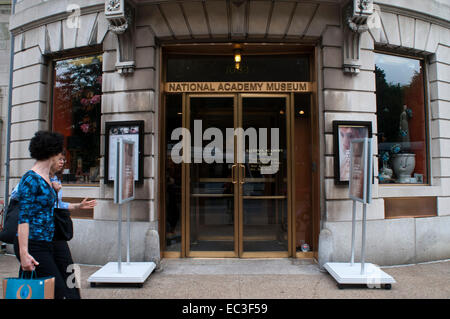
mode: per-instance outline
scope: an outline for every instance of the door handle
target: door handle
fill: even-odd
[[[240,180],[240,184],[244,184],[245,182],[245,165],[240,164],[240,168],[243,168],[243,172],[241,182]]]
[[[235,164],[233,165],[232,166],[232,184],[236,184],[237,182],[235,179],[235,168],[238,166]]]

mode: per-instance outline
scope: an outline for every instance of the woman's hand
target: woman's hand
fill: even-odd
[[[35,266],[38,266],[39,264],[32,256],[27,253],[23,253],[20,257],[22,269],[24,271],[31,271],[35,270]]]
[[[91,209],[95,207],[96,205],[96,200],[94,200],[88,201],[88,198],[86,198],[79,204],[79,208],[82,209]]]

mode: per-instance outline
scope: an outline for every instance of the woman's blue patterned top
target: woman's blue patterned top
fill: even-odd
[[[54,225],[53,210],[57,196],[53,188],[38,174],[30,169],[22,178],[19,184],[18,193],[20,205],[18,224],[29,223],[29,239],[31,240],[52,242],[54,232]]]

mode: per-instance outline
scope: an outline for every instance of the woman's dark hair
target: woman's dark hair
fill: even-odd
[[[29,149],[31,157],[37,160],[46,160],[53,156],[57,155],[63,152],[64,138],[62,134],[56,132],[42,131],[38,131],[31,140],[29,145]]]

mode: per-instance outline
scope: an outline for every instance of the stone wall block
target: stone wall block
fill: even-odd
[[[445,119],[450,120],[450,101],[436,100],[431,102],[431,111],[432,119]]]
[[[137,48],[144,47],[154,47],[155,45],[155,36],[149,26],[143,26],[145,27],[140,27],[136,28],[136,46]]]
[[[374,72],[366,71],[360,71],[357,77],[353,77],[345,75],[341,69],[337,69],[325,68],[323,72],[324,78],[324,82],[323,87],[326,89],[342,89],[346,90],[367,91],[375,91],[375,76]]]
[[[399,46],[401,45],[400,38],[399,26],[398,24],[397,15],[391,13],[385,12],[381,12],[381,14],[380,14],[384,28],[385,31],[386,29],[386,35],[389,45],[394,46]]]
[[[49,51],[50,52],[56,52],[61,50],[62,48],[62,24],[61,20],[53,23],[46,25],[47,35],[47,46],[45,52]]]
[[[443,100],[450,101],[450,83],[439,81],[434,81],[436,82],[431,82],[429,86],[430,88],[430,97],[431,101],[437,100],[438,99]]]
[[[431,133],[433,137],[434,138],[438,137],[443,138],[450,138],[450,121],[446,120],[432,120],[431,125]]]
[[[16,53],[24,50],[24,33],[19,33],[19,34],[15,36],[14,41],[14,53]]]
[[[416,249],[417,257],[416,262],[422,262],[448,259],[450,256],[450,216],[441,216],[443,217],[419,218],[415,218],[416,228]]]
[[[414,46],[415,34],[415,20],[412,18],[404,16],[399,15],[398,18],[399,22],[399,26],[401,43],[403,47],[413,48]]]
[[[437,198],[438,216],[450,216],[450,197],[439,197]]]
[[[447,46],[440,44],[437,49],[434,57],[435,59],[434,60],[438,62],[444,63],[448,65],[450,65],[450,44],[446,44],[449,46]]]
[[[115,51],[117,48],[117,35],[112,32],[108,32],[105,36],[103,43],[103,50],[106,51]]]
[[[73,259],[75,263],[98,265],[103,265],[113,260],[117,260],[118,247],[117,232],[117,222],[113,221],[102,221],[96,220],[74,219],[74,237],[69,243]],[[131,222],[131,236],[130,257],[131,261],[140,262],[148,261],[143,258],[147,255],[146,250],[151,249],[157,249],[160,247],[146,247],[146,239],[145,235],[148,230],[156,227],[155,223],[141,222]],[[126,251],[126,240],[122,241],[122,251],[124,255]],[[117,211],[116,207],[111,207],[110,213],[117,215]],[[124,223],[122,238],[126,238],[126,228]],[[90,246],[90,250],[85,248]]]
[[[22,123],[12,123],[11,128],[11,142],[21,140],[29,140],[33,137],[35,132],[42,130],[48,129],[48,124],[44,122],[35,120],[37,121],[24,122]]]
[[[23,49],[27,49],[38,45],[42,53],[43,52],[45,51],[46,43],[46,30],[44,25],[40,27],[29,30],[24,33],[24,44]]]
[[[418,19],[416,19],[415,32],[414,47],[416,50],[423,51],[425,50],[426,42],[426,40],[428,37],[429,32],[431,23]]]
[[[14,70],[37,64],[44,64],[44,58],[41,52],[39,47],[34,47],[17,53],[16,53],[14,57]]]
[[[105,113],[128,112],[133,112],[154,111],[154,92],[149,90],[145,91],[123,92],[111,93],[103,94],[102,99],[102,112]]]
[[[11,149],[10,158],[13,159],[18,159],[29,158],[30,156],[28,149],[29,145],[29,141],[17,141],[11,143]]]
[[[103,43],[103,42],[108,32],[108,28],[109,24],[105,17],[105,16],[104,12],[100,12],[98,13],[97,22],[97,43],[99,44]]]
[[[440,81],[450,83],[450,65],[442,63],[437,62],[432,64],[429,67],[429,81]]]
[[[20,159],[14,160],[13,158],[10,162],[10,175],[11,177],[20,179],[27,171],[31,169],[35,162],[35,160],[28,157],[28,159]],[[12,186],[11,190],[16,186],[10,185]],[[34,131],[33,134],[34,136]]]
[[[136,68],[155,68],[155,49],[152,47],[144,47],[142,48],[137,48],[136,51]]]
[[[438,138],[432,140],[432,156],[435,157],[450,157],[450,140],[448,139]]]
[[[63,41],[63,49],[66,50],[75,48],[76,46],[77,29],[76,25],[72,25],[70,22],[69,24],[67,19],[62,21]]]
[[[13,81],[13,88],[39,82],[43,83],[47,83],[47,66],[41,64],[37,64],[32,66],[21,69],[14,72]]]
[[[352,221],[353,201],[351,200],[330,200],[326,201],[327,213],[327,221],[332,222],[337,222]],[[382,199],[373,198],[371,203],[367,205],[367,209],[366,216],[367,220],[384,220],[384,200]],[[361,222],[363,213],[363,207],[361,203],[357,203],[356,208],[356,220]]]
[[[384,32],[382,27],[380,15],[380,11],[379,10],[375,10],[373,14],[369,19],[367,23],[369,27],[369,33],[370,33],[372,37],[374,42],[381,42],[381,33],[383,33]]]
[[[415,218],[401,218],[403,219],[379,220],[371,220],[367,222],[366,249],[366,261],[382,266],[414,263],[416,259],[415,250]],[[325,222],[323,226],[331,231],[333,238],[333,262],[346,262],[350,260],[351,255],[350,242],[351,244],[352,222]],[[355,260],[360,260],[361,256],[361,222],[357,222],[356,228],[355,253]],[[349,249],[342,249],[344,247]]]
[[[376,94],[372,92],[353,91],[329,90],[328,89],[323,91],[324,103],[323,101],[325,111],[336,111],[359,112],[376,112]]]
[[[105,51],[104,50],[103,55],[102,72],[114,72],[116,71],[116,67],[115,66],[117,62],[117,51]]]
[[[342,27],[334,26],[327,26],[322,36],[322,45],[327,46],[337,46],[341,47],[343,44],[343,32],[341,28]]]
[[[374,48],[374,41],[369,32],[365,32],[361,34],[360,41],[360,45],[361,49],[360,51],[361,57],[359,58],[363,58],[364,57],[362,53],[363,52],[370,52],[367,50],[373,50]],[[373,66],[370,68],[373,69]],[[360,62],[363,63],[365,62]]]
[[[13,93],[12,102],[13,105],[22,104],[26,103],[39,101],[46,102],[47,100],[47,85],[40,83],[36,83],[27,85],[16,88],[13,89]]]
[[[436,24],[431,24],[431,25],[428,37],[426,43],[425,47],[425,51],[433,53],[435,53],[440,40],[440,33],[439,35],[440,29]]]
[[[11,123],[30,121],[37,120],[46,121],[48,116],[48,108],[46,104],[42,102],[33,102],[25,104],[17,105],[12,108],[11,119]]]
[[[154,69],[137,69],[132,75],[128,76],[123,76],[117,72],[111,73],[104,73],[103,76],[102,88],[103,92],[127,91],[128,90],[138,90],[153,89],[155,86],[154,82],[155,78]]]
[[[144,166],[143,172],[144,178],[153,178],[155,177],[154,170],[155,160],[153,156],[144,156],[143,164]]]
[[[97,13],[92,13],[94,14],[84,15],[80,16],[80,27],[77,31],[76,45],[77,47],[81,47],[89,45],[91,43],[91,39],[94,38],[96,41],[97,35],[97,33],[94,34],[94,30],[96,32],[98,31],[94,28],[97,20]]]

